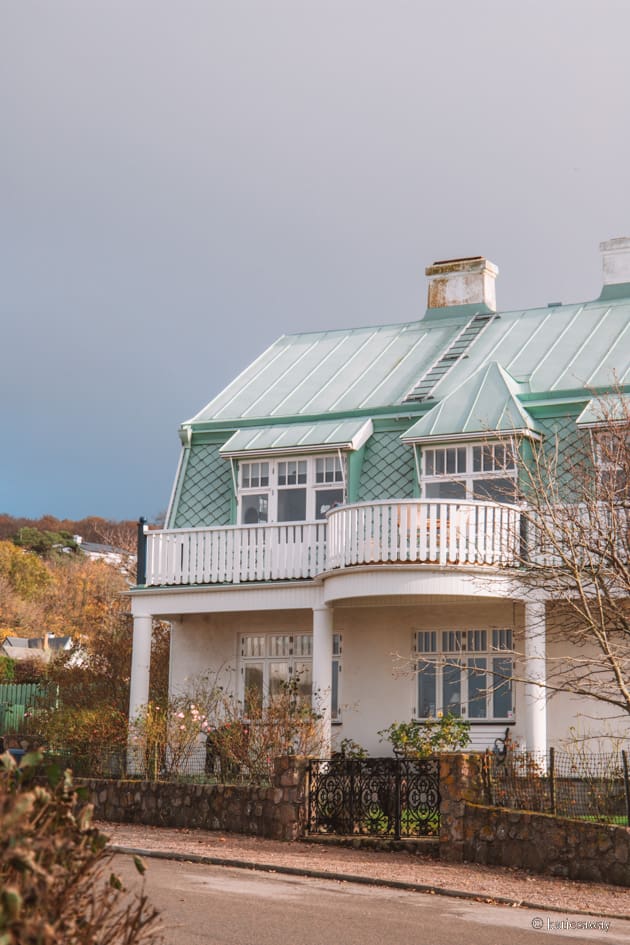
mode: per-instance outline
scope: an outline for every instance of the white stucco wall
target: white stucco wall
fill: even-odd
[[[508,601],[459,602],[425,601],[420,604],[396,606],[368,606],[336,607],[334,614],[334,632],[342,634],[343,643],[340,697],[342,708],[342,724],[333,726],[333,738],[337,744],[344,738],[352,738],[374,754],[388,754],[389,746],[379,740],[378,731],[395,721],[410,720],[415,702],[415,678],[403,659],[411,654],[413,630],[422,629],[460,629],[513,626],[514,608]],[[171,663],[171,693],[181,694],[191,687],[199,676],[220,674],[220,684],[237,689],[238,635],[243,632],[312,632],[312,614],[310,610],[200,615],[186,615],[174,624]],[[493,728],[479,727],[477,737],[491,745],[498,732],[503,733],[504,725]]]
[[[238,633],[273,632],[279,633],[300,632],[312,632],[312,611],[282,611],[277,612],[227,613],[199,615],[187,615],[174,622],[171,643],[170,690],[172,695],[183,695],[200,676],[208,674],[213,677],[219,674],[219,684],[236,688],[238,660]]]
[[[333,726],[333,746],[350,737],[374,754],[387,754],[388,744],[380,742],[377,732],[393,722],[410,720],[415,703],[416,683],[412,670],[403,660],[411,655],[413,630],[513,628],[516,651],[523,652],[523,606],[508,600],[425,598],[416,602],[392,603],[337,605],[334,610],[334,632],[342,634],[343,644],[340,695],[343,723]],[[238,635],[242,632],[312,632],[312,610],[287,610],[195,615],[186,615],[174,623],[171,656],[171,693],[182,694],[203,674],[220,674],[220,684],[237,689]],[[608,714],[602,706],[562,693],[550,696],[548,704],[548,744],[560,747],[570,738],[570,730],[573,726],[583,733],[597,729],[618,733],[627,728],[622,721],[597,722]],[[516,683],[515,722],[509,733],[516,744],[524,744],[525,733],[522,685]],[[496,736],[504,734],[505,724],[474,726],[474,747],[492,746]],[[554,639],[550,628],[549,654],[552,658],[562,654],[562,644]],[[516,675],[522,675],[522,668],[517,658]],[[603,742],[600,751],[609,747]]]
[[[576,739],[570,731],[572,727],[579,739],[589,739],[584,745],[588,751],[604,752],[626,748],[630,733],[627,717],[619,717],[618,712],[602,702],[562,692],[549,694],[547,716],[549,744],[559,748],[575,746]],[[552,633],[547,646],[549,672],[557,671],[558,661],[566,657],[567,645],[556,639]],[[590,654],[583,646],[576,654],[581,661],[592,654],[595,663],[598,662],[595,649],[591,649]],[[620,745],[618,740],[623,740],[624,744]]]
[[[341,677],[341,703],[343,707],[343,724],[335,727],[335,741],[349,736],[375,754],[387,754],[389,745],[380,741],[377,732],[394,722],[409,721],[416,703],[416,679],[411,667],[405,660],[411,655],[414,630],[479,629],[491,627],[513,627],[516,610],[510,602],[496,601],[464,602],[424,601],[417,604],[394,607],[339,607],[335,612],[335,632],[343,633],[343,665]],[[505,732],[505,725],[475,727],[475,745],[482,748],[481,742],[492,745],[496,736]]]

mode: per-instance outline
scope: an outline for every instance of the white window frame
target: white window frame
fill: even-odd
[[[618,431],[608,426],[604,429],[591,429],[591,435],[592,449],[595,467],[600,485],[605,479],[614,476],[615,482],[615,492],[625,499],[630,489],[630,483],[623,483],[627,471],[621,462],[614,462],[615,443],[619,442],[619,451],[625,454],[630,447],[630,432],[626,424],[622,424]],[[611,440],[613,445],[604,447],[603,442],[605,438]],[[605,486],[602,491],[602,498],[609,494]]]
[[[297,519],[283,519],[282,523],[290,521],[323,521],[323,515],[317,516],[317,493],[329,491],[339,492],[340,496],[333,504],[345,501],[346,491],[346,458],[339,453],[327,453],[310,456],[301,455],[247,459],[239,462],[237,498],[237,524],[270,524],[279,522],[279,493],[291,490],[305,490],[305,517]],[[254,523],[244,521],[245,514],[244,503],[248,496],[260,496],[266,504],[267,518]],[[258,469],[259,475],[252,486],[252,475]],[[261,470],[267,474],[262,477]]]
[[[312,633],[304,632],[280,633],[260,632],[239,634],[239,664],[238,675],[239,685],[238,698],[244,705],[246,694],[245,678],[247,666],[262,665],[263,707],[267,708],[271,695],[271,682],[273,666],[288,662],[287,682],[302,668],[307,666],[312,677]],[[331,724],[342,724],[341,704],[341,687],[343,640],[341,633],[334,633],[332,661],[333,690],[331,694]],[[248,641],[259,641],[258,652],[247,655]],[[284,645],[278,646],[278,641],[286,641]],[[334,698],[336,678],[336,699]]]
[[[463,484],[464,494],[454,498],[460,501],[474,501],[474,485],[480,481],[502,480],[509,479],[513,480],[515,497],[518,475],[516,457],[516,443],[511,439],[493,439],[489,441],[468,442],[454,441],[446,443],[423,444],[421,450],[421,484],[423,497],[438,502],[440,497],[427,495],[432,485]],[[496,501],[481,497],[479,501]],[[478,462],[482,468],[474,469]]]
[[[514,668],[513,629],[501,627],[448,630],[414,630],[413,646],[416,669],[414,706],[413,713],[415,718],[422,719],[441,717],[449,712],[468,720],[472,725],[499,722],[512,723],[514,719],[514,689],[512,679]],[[459,710],[445,704],[445,692],[449,677],[459,688]],[[509,707],[506,715],[495,715],[496,702],[506,687],[509,694]],[[436,702],[422,704],[422,688],[426,680],[428,687]],[[471,699],[485,705],[485,714],[470,713]],[[471,680],[484,678],[477,693],[471,692]],[[485,661],[482,674],[474,673],[473,661]],[[499,663],[509,661],[509,680],[507,666],[500,667]]]
[[[242,633],[239,637],[239,670],[238,674],[239,684],[238,698],[244,704],[247,696],[246,673],[248,667],[262,669],[262,705],[265,709],[269,704],[271,697],[271,686],[274,675],[274,669],[287,665],[286,677],[282,680],[288,683],[305,668],[309,671],[308,675],[312,676],[312,632],[259,632],[257,633]]]

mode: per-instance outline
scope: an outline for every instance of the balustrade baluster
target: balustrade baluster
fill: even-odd
[[[271,524],[203,529],[178,529],[148,532],[146,545],[148,586],[165,585],[225,583],[313,578],[327,570],[377,562],[437,562],[441,564],[492,564],[503,567],[517,565],[519,558],[514,544],[519,538],[520,515],[517,509],[483,502],[403,500],[388,502],[360,503],[333,509],[326,522]]]

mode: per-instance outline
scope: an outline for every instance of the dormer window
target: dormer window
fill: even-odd
[[[422,447],[422,485],[424,498],[443,500],[475,500],[501,502],[514,502],[516,493],[517,472],[512,443],[498,442],[492,443]]]
[[[239,523],[246,525],[280,522],[298,522],[323,520],[331,507],[343,503],[345,494],[345,472],[343,460],[338,454],[303,458],[284,458],[265,461],[241,462],[239,468]]]

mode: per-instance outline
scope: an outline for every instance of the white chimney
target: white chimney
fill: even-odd
[[[602,254],[603,274],[603,280],[604,286],[630,283],[630,237],[619,237],[600,243],[600,250]]]
[[[497,266],[482,256],[436,261],[424,271],[429,278],[428,293],[428,309],[448,308],[454,306],[473,305],[486,308],[492,312],[496,311],[495,279],[499,271]]]

